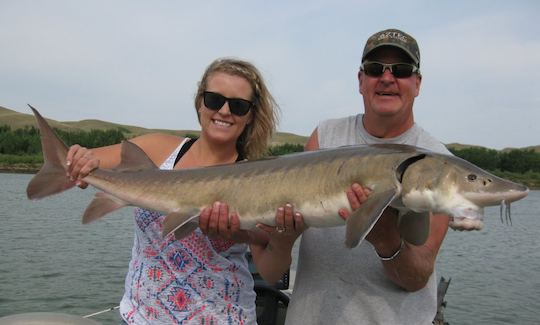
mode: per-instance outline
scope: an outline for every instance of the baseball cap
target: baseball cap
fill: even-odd
[[[377,48],[384,46],[393,46],[399,48],[407,53],[418,67],[420,66],[420,54],[418,45],[416,41],[413,37],[406,33],[400,30],[396,29],[388,29],[376,33],[371,36],[367,41],[363,53],[362,58],[362,62],[364,61],[367,55]]]

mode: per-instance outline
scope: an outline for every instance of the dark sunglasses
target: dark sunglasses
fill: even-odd
[[[252,102],[244,99],[238,98],[228,98],[218,93],[206,91],[203,94],[204,105],[209,109],[214,111],[218,111],[224,106],[225,102],[228,102],[230,111],[233,114],[237,116],[242,116],[246,115],[253,106]]]
[[[413,64],[405,63],[398,63],[388,64],[377,62],[366,62],[361,65],[360,69],[367,75],[373,77],[379,77],[383,74],[386,69],[389,69],[392,74],[397,78],[406,78],[410,77],[414,73],[419,73],[419,68]]]

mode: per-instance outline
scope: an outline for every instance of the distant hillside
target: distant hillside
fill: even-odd
[[[46,119],[54,127],[65,130],[81,130],[88,131],[92,129],[106,130],[119,128],[123,130],[128,138],[147,133],[156,132],[160,132],[184,136],[187,134],[192,135],[199,135],[199,130],[179,130],[157,129],[148,129],[136,126],[119,124],[98,120],[84,120],[73,122],[61,122],[54,120]],[[35,125],[35,120],[33,114],[26,114],[17,112],[0,106],[0,125],[8,125],[13,129],[22,128]],[[292,133],[277,132],[271,142],[272,145],[279,145],[287,143],[294,144],[303,144],[307,141],[308,137],[304,136],[300,136]],[[448,148],[459,149],[473,147],[480,148],[481,146],[467,144],[451,143],[446,145]],[[532,149],[536,152],[540,152],[540,145],[518,149]],[[517,148],[506,148],[501,151],[508,151]]]
[[[528,150],[532,149],[533,151],[538,152],[540,153],[540,145],[536,145],[538,146],[532,146],[521,148],[522,149]],[[515,149],[513,148],[507,148],[503,149],[503,151],[509,151]]]
[[[460,150],[466,148],[483,148],[482,146],[478,146],[465,144],[453,143],[449,143],[451,144],[446,144],[446,147],[449,149],[455,149]],[[485,148],[488,149],[490,148]]]
[[[199,134],[199,130],[178,130],[156,129],[148,129],[136,126],[119,124],[98,120],[84,120],[73,122],[63,122],[47,119],[51,126],[60,129],[68,131],[71,130],[80,130],[89,131],[93,129],[106,130],[120,128],[125,134],[129,138],[143,134],[155,132],[159,132],[173,134],[181,136],[185,136],[186,134],[195,135]],[[17,112],[0,106],[0,125],[7,125],[14,129],[23,128],[26,126],[35,126],[35,117],[31,114],[26,114]],[[287,143],[294,144],[305,144],[307,137],[285,132],[277,132],[274,136],[271,142],[272,145],[278,145]]]
[[[466,148],[481,148],[490,149],[492,148],[487,148],[482,146],[465,144],[453,143],[449,143],[451,144],[446,144],[446,147],[450,149],[455,149],[460,150]],[[500,151],[505,152],[517,149],[526,150],[532,150],[540,153],[540,145],[536,145],[538,146],[532,146],[520,148],[505,148],[501,150],[497,150]]]

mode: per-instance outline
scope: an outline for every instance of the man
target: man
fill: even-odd
[[[397,225],[397,211],[388,207],[363,243],[351,250],[344,249],[345,227],[327,228],[308,228],[303,234],[299,252],[299,261],[294,289],[286,320],[286,325],[307,324],[398,324],[414,325],[431,324],[436,312],[436,297],[435,260],[448,228],[448,217],[443,215],[431,215],[428,220],[415,220],[420,224],[429,222],[430,235],[423,245],[416,246],[402,240]],[[420,73],[420,55],[417,43],[411,36],[399,30],[389,29],[375,34],[368,39],[362,57],[362,63],[358,74],[359,90],[363,97],[364,114],[339,119],[323,121],[314,131],[306,145],[306,151],[345,145],[383,143],[404,143],[448,154],[448,150],[438,141],[413,122],[413,101],[419,93],[422,77]],[[355,183],[347,192],[352,210],[357,209],[366,198],[370,191]],[[339,214],[345,219],[350,212],[342,209]]]

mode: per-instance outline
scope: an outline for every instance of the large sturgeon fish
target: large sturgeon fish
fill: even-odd
[[[482,228],[483,206],[506,205],[509,215],[509,204],[526,196],[528,191],[526,187],[495,176],[460,158],[405,145],[385,145],[351,146],[285,155],[279,157],[219,166],[178,170],[159,170],[140,148],[128,140],[122,143],[121,163],[115,170],[97,169],[82,180],[104,192],[99,192],[84,212],[83,223],[88,223],[124,206],[132,205],[160,212],[166,216],[163,226],[163,234],[175,233],[177,239],[183,238],[197,227],[199,211],[217,201],[226,202],[238,212],[242,229],[252,229],[258,223],[275,225],[275,209],[289,202],[303,214],[305,223],[311,227],[337,227],[345,223],[337,214],[338,208],[349,207],[345,191],[355,181],[372,190],[365,203],[346,220],[346,246],[353,247],[365,238],[385,209],[390,206],[399,210],[399,225],[401,234],[408,242],[419,245],[425,242],[429,231],[429,213],[442,213],[452,217],[458,228],[477,229]],[[39,199],[74,187],[76,183],[65,176],[66,157],[68,148],[57,136],[37,110],[30,106],[37,120],[40,131],[44,160],[42,168],[32,179],[27,188],[28,199]]]

